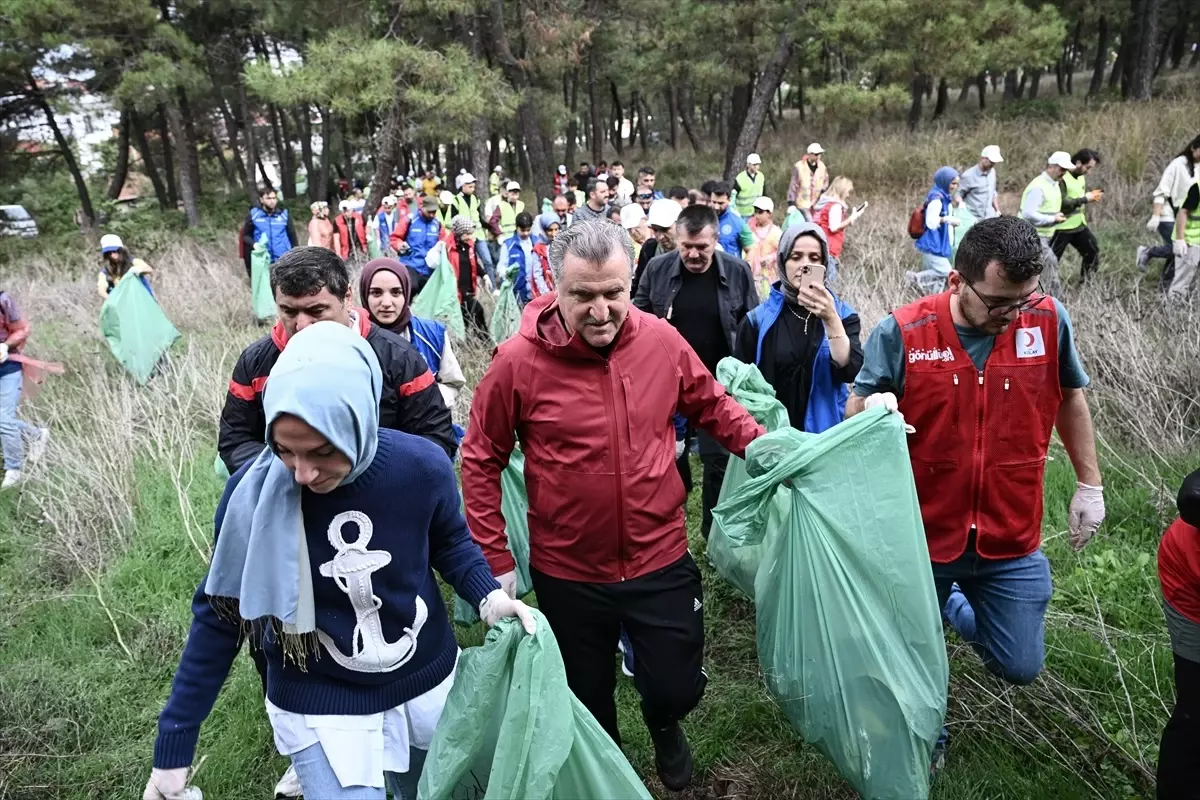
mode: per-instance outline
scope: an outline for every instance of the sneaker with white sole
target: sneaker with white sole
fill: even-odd
[[[1147,255],[1149,248],[1145,246],[1138,246],[1136,253],[1136,266],[1139,271],[1145,273],[1148,268],[1148,257]]]
[[[22,472],[19,470],[7,470],[3,481],[0,485],[0,490],[10,489],[16,487],[22,480]]]
[[[37,462],[44,456],[46,449],[51,437],[51,431],[47,428],[43,427],[38,429],[37,435],[29,445],[26,454],[26,461],[31,465]]]
[[[290,765],[275,787],[275,798],[303,798],[303,791],[298,776],[293,766]]]

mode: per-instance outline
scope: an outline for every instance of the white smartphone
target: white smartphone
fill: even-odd
[[[868,207],[869,203],[868,201],[864,201],[863,203],[855,208],[853,213],[860,214]]]
[[[805,266],[801,274],[800,289],[815,287],[819,288],[823,287],[826,273],[826,266],[813,264]]]

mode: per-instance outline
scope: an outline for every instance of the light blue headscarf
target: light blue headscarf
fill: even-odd
[[[292,337],[270,373],[263,398],[268,446],[255,460],[230,496],[205,586],[207,595],[237,600],[240,618],[251,621],[266,617],[280,621],[286,634],[308,634],[316,630],[310,564],[301,508],[302,488],[273,449],[270,429],[282,414],[291,414],[313,427],[351,461],[351,471],[341,485],[352,483],[371,464],[377,449],[382,373],[376,354],[356,330],[333,321],[315,323]]]
[[[943,166],[936,171],[934,175],[934,185],[927,194],[926,202],[932,199],[943,199],[943,209],[945,210],[950,200],[949,192],[951,183],[960,176],[958,171],[949,166]]]

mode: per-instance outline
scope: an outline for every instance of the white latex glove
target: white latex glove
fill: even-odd
[[[152,773],[142,796],[143,800],[203,800],[202,792],[196,787],[187,785],[190,771],[189,766],[175,769],[152,769]]]
[[[514,569],[495,578],[500,585],[502,590],[511,598],[515,599],[517,591],[517,574]]]
[[[1188,245],[1185,239],[1177,239],[1173,241],[1172,251],[1175,257],[1180,258],[1186,257],[1188,249]]]
[[[945,224],[956,227],[961,224],[961,220],[956,217],[945,217],[944,220]]]
[[[0,364],[6,362],[8,358],[9,349],[9,345],[6,343],[0,343]]]
[[[1069,506],[1069,541],[1074,551],[1080,551],[1094,535],[1102,523],[1106,514],[1102,487],[1078,483],[1076,492]]]
[[[1156,232],[1159,224],[1157,215],[1152,215],[1146,224],[1147,231]]]
[[[675,457],[677,461],[682,457],[686,449],[687,444],[686,440],[676,440],[675,445]]]
[[[490,292],[496,293],[497,288],[492,280],[490,276],[485,274],[484,276],[485,285]]]
[[[888,392],[885,392],[872,395],[866,398],[864,405],[865,410],[870,410],[876,408],[883,407],[889,412],[897,414],[904,425],[905,431],[910,434],[915,433],[915,428],[905,422],[903,416],[898,410],[898,401],[894,393]]]
[[[492,591],[482,602],[480,606],[480,616],[489,627],[495,626],[499,620],[508,617],[517,617],[528,634],[533,635],[536,631],[536,622],[532,615],[529,607],[521,601],[513,599],[501,589]]]

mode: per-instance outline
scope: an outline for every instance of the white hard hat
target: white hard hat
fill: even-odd
[[[647,216],[648,225],[664,228],[674,225],[682,209],[680,205],[673,200],[664,198],[652,202]]]
[[[397,204],[397,200],[394,196],[389,194],[384,197],[381,202],[383,206],[394,206]]]
[[[819,143],[813,142],[808,146],[807,151],[808,154],[821,154],[826,151]]]
[[[521,188],[518,182],[514,181],[509,181],[506,185],[505,189],[510,192],[515,191],[520,191]]]
[[[746,160],[746,164],[751,165],[761,165],[762,161],[760,156],[756,153],[752,153],[747,156]]]
[[[100,238],[100,243],[102,254],[112,252],[123,248],[123,243],[121,238],[115,234],[105,234]]]
[[[981,153],[981,157],[985,158],[994,163],[1000,163],[1004,160],[998,145],[987,145]]]
[[[620,218],[621,224],[624,229],[629,230],[638,227],[646,217],[645,211],[638,205],[634,203],[630,203],[621,208],[620,213]]]
[[[763,196],[756,199],[753,205],[754,209],[769,212],[773,212],[774,208],[774,202],[768,197]]]
[[[439,193],[439,200],[444,205],[451,205],[454,201],[454,194],[447,190],[444,190]]]
[[[1060,167],[1069,170],[1074,168],[1074,164],[1071,159],[1070,154],[1064,151],[1055,151],[1048,159],[1047,164]]]

